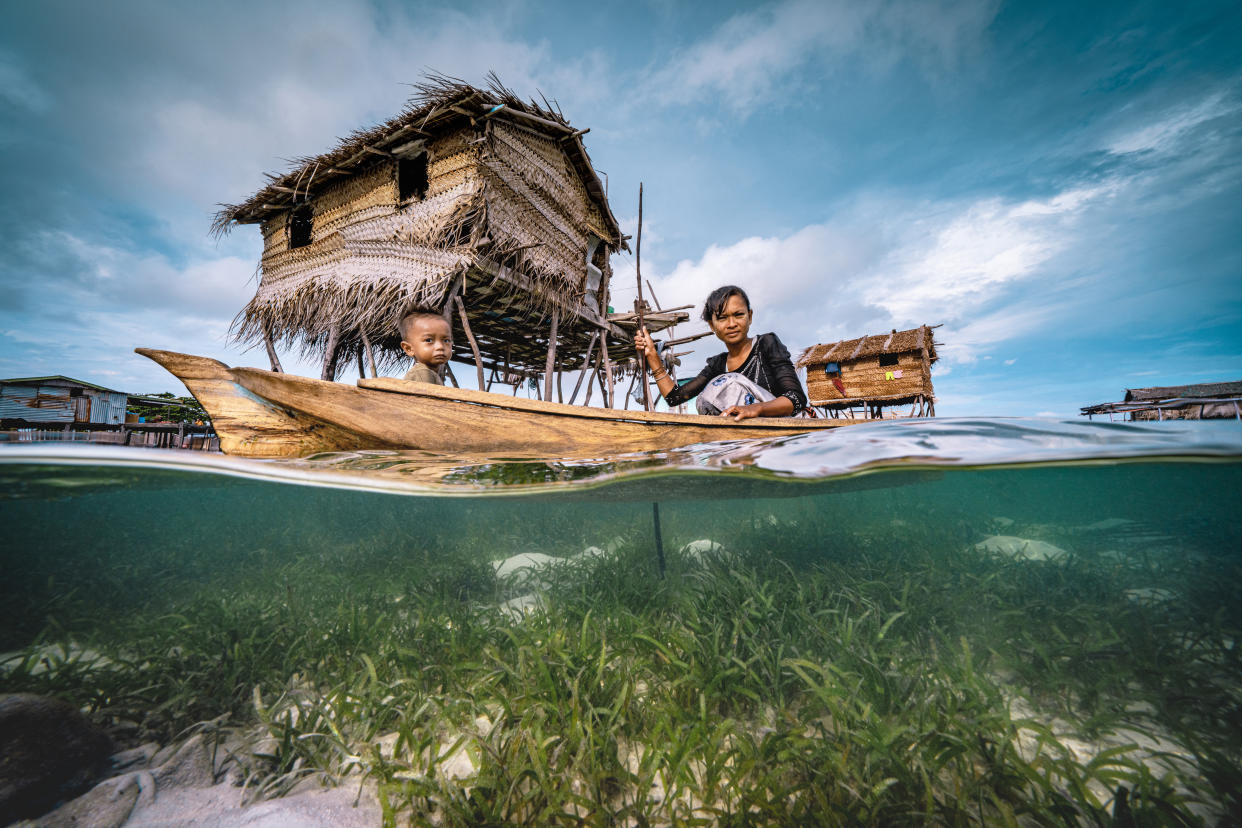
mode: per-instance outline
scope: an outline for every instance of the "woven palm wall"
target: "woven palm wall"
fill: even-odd
[[[934,396],[930,368],[937,359],[931,326],[910,329],[814,346],[805,350],[796,361],[797,365],[806,369],[808,395],[812,404],[825,404],[870,401],[895,401],[923,396],[929,399]],[[825,371],[825,366],[837,365],[841,389]]]

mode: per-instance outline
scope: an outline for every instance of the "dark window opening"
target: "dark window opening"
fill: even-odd
[[[429,185],[428,172],[428,154],[424,152],[414,159],[398,159],[397,170],[399,200],[403,202],[412,199],[423,199],[427,193]]]
[[[881,354],[879,357],[879,365],[882,367],[898,365],[898,355],[894,354]]]
[[[310,245],[312,240],[313,210],[311,204],[305,204],[293,209],[290,215],[289,226],[289,248],[294,249]]]

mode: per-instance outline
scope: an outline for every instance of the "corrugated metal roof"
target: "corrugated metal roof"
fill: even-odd
[[[0,386],[13,385],[42,385],[49,381],[63,381],[86,388],[91,388],[103,392],[124,394],[125,392],[72,378],[62,375],[50,375],[49,376],[18,378],[0,379]]]

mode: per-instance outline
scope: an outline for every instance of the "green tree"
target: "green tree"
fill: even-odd
[[[142,395],[152,399],[167,399],[170,405],[151,403],[134,400],[127,408],[128,412],[143,418],[148,422],[160,420],[175,423],[192,423],[198,421],[209,421],[208,415],[195,398],[188,396],[181,397],[168,392]]]

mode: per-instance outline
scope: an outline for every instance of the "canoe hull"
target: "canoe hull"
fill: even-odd
[[[452,389],[388,378],[365,379],[353,386],[253,368],[229,368],[216,360],[165,351],[137,349],[179,377],[209,414],[226,454],[257,457],[297,457],[320,451],[369,449],[417,449],[448,454],[578,457],[672,448],[705,442],[798,434],[843,425],[841,421],[782,418],[733,422],[722,418],[661,412],[633,412],[536,401],[465,389]]]

